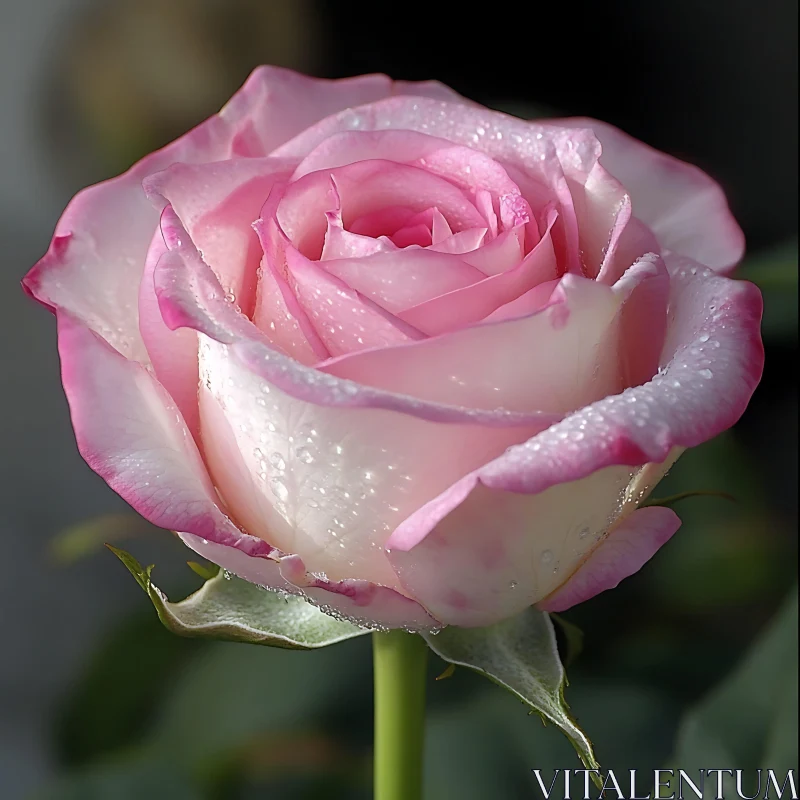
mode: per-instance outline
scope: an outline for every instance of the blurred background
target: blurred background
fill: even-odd
[[[797,5],[795,1],[683,0],[542,3],[484,8],[458,4],[380,5],[373,2],[306,0],[0,0],[0,336],[4,389],[0,396],[0,525],[6,569],[0,587],[0,793],[4,799],[221,800],[370,797],[371,669],[367,637],[311,654],[179,639],[162,629],[146,597],[101,542],[119,541],[145,563],[156,563],[155,580],[177,599],[201,582],[184,564],[188,553],[168,535],[148,528],[85,465],[76,451],[59,379],[53,319],[20,292],[19,279],[45,250],[59,213],[77,189],[114,174],[216,111],[258,63],[274,63],[328,78],[378,71],[407,79],[438,78],[474,100],[523,116],[586,114],[610,121],[650,144],[699,165],[722,183],[749,242],[742,274],[760,285],[765,295],[766,374],[745,417],[733,431],[683,457],[657,494],[694,490],[728,491],[737,502],[707,496],[681,502],[682,530],[652,562],[618,589],[563,615],[583,632],[583,648],[570,662],[568,700],[606,767],[631,768],[783,765],[797,768],[796,532],[797,526]],[[461,669],[450,679],[430,683],[427,777],[429,798],[534,797],[532,770],[580,766],[565,740],[500,689]],[[432,662],[432,678],[445,667]]]

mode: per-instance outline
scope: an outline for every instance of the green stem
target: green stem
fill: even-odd
[[[398,630],[373,633],[375,725],[374,788],[374,800],[419,800],[422,796],[422,779],[425,709],[425,684],[428,646],[421,636]]]

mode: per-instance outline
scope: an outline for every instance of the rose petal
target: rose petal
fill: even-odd
[[[198,165],[178,164],[147,178],[142,185],[152,202],[160,209],[170,204],[206,262],[216,273],[227,292],[232,295],[245,314],[252,317],[256,296],[257,270],[263,253],[252,225],[259,216],[266,199],[275,183],[286,180],[295,163],[272,159],[246,158]]]
[[[176,531],[189,546],[222,567],[263,586],[305,596],[309,600],[367,625],[410,627],[414,629],[437,627],[437,623],[417,604],[396,592],[361,581],[329,582],[307,573],[298,556],[284,556],[264,541],[242,533],[217,505],[217,494],[178,411],[160,384],[140,365],[121,356],[100,337],[65,312],[58,313],[60,351],[64,366],[64,382],[80,451],[91,467],[143,516],[157,526]]]
[[[660,507],[645,507],[637,510],[618,524],[600,544],[591,552],[587,559],[565,583],[537,605],[544,611],[560,612],[615,587],[624,579],[638,572],[672,536],[680,528],[681,521],[672,509]]]
[[[225,300],[221,286],[213,273],[202,261],[187,236],[186,246],[179,251],[172,251],[160,259],[154,277],[156,292],[163,318],[171,329],[188,327],[229,346],[231,354],[255,374],[296,398],[318,405],[345,408],[379,408],[396,411],[432,421],[501,427],[515,427],[534,426],[541,430],[557,420],[560,416],[541,412],[519,413],[495,407],[490,410],[467,408],[420,400],[405,394],[395,394],[337,378],[301,364],[275,349],[264,334]]]
[[[321,118],[346,107],[372,101],[408,89],[441,97],[441,88],[431,84],[394,86],[386,76],[369,76],[341,81],[322,81],[274,67],[258,67],[220,113],[161,150],[146,157],[121,176],[84,190],[73,198],[58,223],[49,251],[25,277],[25,289],[49,308],[65,308],[105,338],[120,352],[145,364],[149,359],[138,329],[138,293],[146,254],[158,222],[158,214],[141,191],[141,180],[178,162],[203,163],[223,159],[232,155],[261,156]]]
[[[235,548],[222,546],[191,534],[179,534],[184,543],[200,555],[230,572],[250,582],[264,587],[301,595],[311,602],[340,616],[369,628],[402,628],[408,630],[428,630],[441,627],[440,623],[429,615],[418,603],[391,589],[362,580],[328,581],[306,572],[304,563],[296,556],[288,556],[278,562],[261,558],[254,558]]]
[[[489,277],[461,288],[442,294],[399,313],[401,319],[429,335],[435,335],[470,325],[486,318],[503,306],[515,300],[538,285],[554,280],[558,275],[558,266],[551,238],[552,227],[557,218],[554,211],[548,230],[532,251],[518,263],[505,271],[491,272]],[[504,251],[519,249],[519,242],[513,235],[519,228],[506,232],[485,247],[467,255],[473,263],[478,257],[490,261],[488,250],[497,253],[497,266],[501,265],[503,259],[509,256],[509,252],[497,251],[502,247]]]
[[[558,200],[559,219],[554,234],[558,257],[568,270],[579,271],[578,225],[573,206],[573,200],[551,129],[547,126],[524,121],[474,105],[439,102],[427,99],[398,97],[379,101],[360,108],[350,109],[330,116],[280,147],[274,154],[286,157],[301,158],[330,137],[354,129],[365,132],[393,129],[422,133],[479,151],[489,156],[491,162],[502,166],[509,179],[533,208],[537,208],[554,199]],[[593,150],[587,154],[589,160],[596,155]]]
[[[729,208],[723,191],[715,181],[698,168],[652,148],[610,125],[595,120],[572,118],[552,121],[554,125],[592,129],[602,144],[601,162],[630,192],[633,203],[633,213],[655,232],[661,246],[722,272],[730,269],[741,259],[744,249],[744,237]]]
[[[58,312],[59,348],[63,366],[63,379],[79,449],[89,466],[144,517],[159,527],[192,533],[224,544],[243,547],[253,555],[267,555],[273,549],[263,541],[243,535],[216,504],[217,495],[191,436],[169,395],[144,367],[123,357],[94,332],[66,312]]]
[[[268,349],[253,325],[222,297],[221,287],[188,241],[182,249],[167,253],[159,262],[154,278],[164,317],[169,325],[189,324],[219,342],[204,341],[201,345],[201,421],[206,457],[217,484],[241,524],[288,550],[298,549],[309,570],[325,572],[334,579],[359,578],[389,585],[393,574],[379,545],[401,518],[458,478],[458,475],[553,421],[548,415],[465,411],[380,392],[322,375]],[[432,445],[425,459],[419,459],[419,441]],[[363,406],[354,429],[352,407]],[[406,410],[411,414],[397,414],[387,409]],[[496,423],[491,427],[479,425],[482,420]],[[433,424],[438,418],[451,424]]]
[[[557,560],[533,552],[541,541],[530,536],[530,526],[543,517],[543,503],[568,515],[555,532],[570,558],[559,563],[558,582],[581,562],[595,539],[621,514],[625,504],[636,502],[650,483],[659,476],[681,448],[695,446],[731,426],[741,415],[760,377],[764,360],[759,334],[762,298],[752,284],[728,280],[690,261],[674,259],[668,266],[671,277],[670,321],[659,374],[648,383],[605,398],[573,414],[476,471],[405,521],[389,538],[390,557],[406,589],[440,619],[449,624],[480,625],[499,620],[545,597],[557,586],[519,568],[532,564],[533,554],[550,564]],[[487,540],[500,553],[494,573],[487,567]],[[575,527],[576,507],[586,518],[587,535],[581,540],[584,523]],[[442,551],[436,566],[429,566],[436,551]],[[483,570],[480,581],[468,577]]]
[[[539,410],[554,413],[567,413],[624,388],[618,357],[622,346],[617,316],[625,297],[633,291],[633,286],[651,278],[651,263],[644,264],[623,293],[576,275],[565,275],[546,308],[530,316],[456,330],[444,335],[411,344],[356,353],[324,363],[319,368],[326,373],[390,391],[402,391],[429,401],[489,409],[499,406],[515,411]]]
[[[343,258],[359,258],[381,252],[390,252],[396,250],[398,245],[385,236],[374,237],[367,235],[356,234],[344,229],[340,212],[326,212],[327,228],[322,253],[320,257],[321,261]]]
[[[353,259],[338,259],[320,262],[320,266],[350,287],[392,313],[396,314],[439,296],[474,284],[484,277],[480,271],[464,262],[460,256],[437,252],[427,249],[412,247]]]
[[[252,534],[263,538],[283,551],[299,553],[308,569],[331,580],[362,579],[397,589],[399,585],[382,547],[392,530],[413,511],[468,471],[504,451],[510,444],[524,440],[528,428],[491,428],[471,425],[441,424],[379,409],[360,409],[356,416],[351,409],[324,407],[292,397],[253,373],[230,354],[227,345],[205,341],[200,351],[202,386],[200,397],[202,432],[206,460],[217,487],[238,523]]]
[[[422,338],[421,333],[390,314],[367,298],[360,295],[341,280],[307,259],[289,244],[285,251],[285,263],[288,271],[287,280],[299,302],[331,356],[337,356],[369,348],[390,346]]]
[[[412,592],[431,613],[445,623],[468,627],[488,625],[512,616],[551,593],[582,563],[586,554],[621,511],[621,500],[634,472],[630,467],[609,467],[573,482],[559,484],[533,496],[487,487],[477,473],[469,475],[405,520],[388,539],[389,558],[407,594]]]
[[[350,221],[382,208],[399,206],[421,211],[435,206],[445,215],[454,231],[482,226],[483,218],[461,190],[448,181],[420,168],[384,160],[362,160],[357,163],[310,173],[294,180],[288,186],[276,209],[276,217],[281,227],[296,248],[310,258],[318,258],[321,252],[326,228],[326,212],[336,209],[336,201],[340,199],[344,228],[348,227]],[[337,191],[332,193],[331,178]]]
[[[441,177],[474,194],[480,190],[485,191],[499,203],[504,198],[501,217],[508,227],[527,222],[529,209],[518,188],[502,165],[478,150],[459,145],[445,139],[410,130],[377,130],[373,131],[348,131],[334,134],[326,138],[301,161],[292,178],[296,180],[312,172],[329,170],[362,161],[383,160],[414,166]]]
[[[226,106],[222,113],[241,119],[248,119],[252,124],[252,133],[259,148],[258,152],[239,153],[240,155],[261,156],[268,155],[278,146],[316,122],[345,108],[362,105],[393,95],[408,95],[441,99],[460,100],[459,95],[438,82],[432,81],[417,82],[395,81],[383,74],[374,74],[334,80],[321,79],[300,74],[291,70],[272,66],[260,66],[253,71],[241,90]]]
[[[320,265],[339,262],[311,262],[294,247],[277,224],[271,213],[274,204],[270,200],[265,207],[264,216],[255,226],[262,243],[265,261],[273,275],[288,286],[300,312],[292,308],[293,317],[302,321],[302,328],[309,341],[319,340],[327,354],[336,355],[365,348],[407,341],[423,335],[391,315],[322,269]]]
[[[310,365],[330,357],[329,352],[320,338],[285,279],[265,255],[262,260],[261,272],[253,321],[279,351],[291,357],[302,364]]]
[[[438,242],[434,239],[430,248],[432,251],[459,255],[469,253],[480,248],[488,233],[488,228],[473,228],[445,237],[439,238]]]
[[[147,256],[139,294],[139,328],[155,375],[177,406],[194,438],[199,443],[199,413],[197,403],[198,374],[197,351],[198,344],[196,332],[188,330],[170,330],[163,321],[155,292],[154,274],[158,261],[168,250],[160,226],[154,237]]]

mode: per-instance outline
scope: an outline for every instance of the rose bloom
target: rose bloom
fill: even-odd
[[[613,586],[641,567],[680,526],[668,507],[637,507],[684,449],[713,437],[739,419],[762,373],[761,297],[753,285],[723,277],[741,258],[744,240],[720,189],[706,174],[592,119],[526,122],[473,104],[439,83],[397,83],[379,74],[329,82],[263,66],[218,114],[119,177],[78,193],[59,222],[49,250],[23,281],[29,293],[56,312],[63,381],[80,450],[89,465],[146,519],[177,534],[194,551],[252,583],[303,596],[331,612],[374,627],[480,626],[504,619],[531,605],[559,611]]]

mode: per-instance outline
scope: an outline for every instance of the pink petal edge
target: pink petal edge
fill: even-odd
[[[624,579],[638,572],[672,536],[680,528],[681,520],[670,508],[652,506],[637,509],[612,530],[589,555],[584,562],[561,587],[537,604],[540,609],[550,612],[561,612],[616,586]]]

